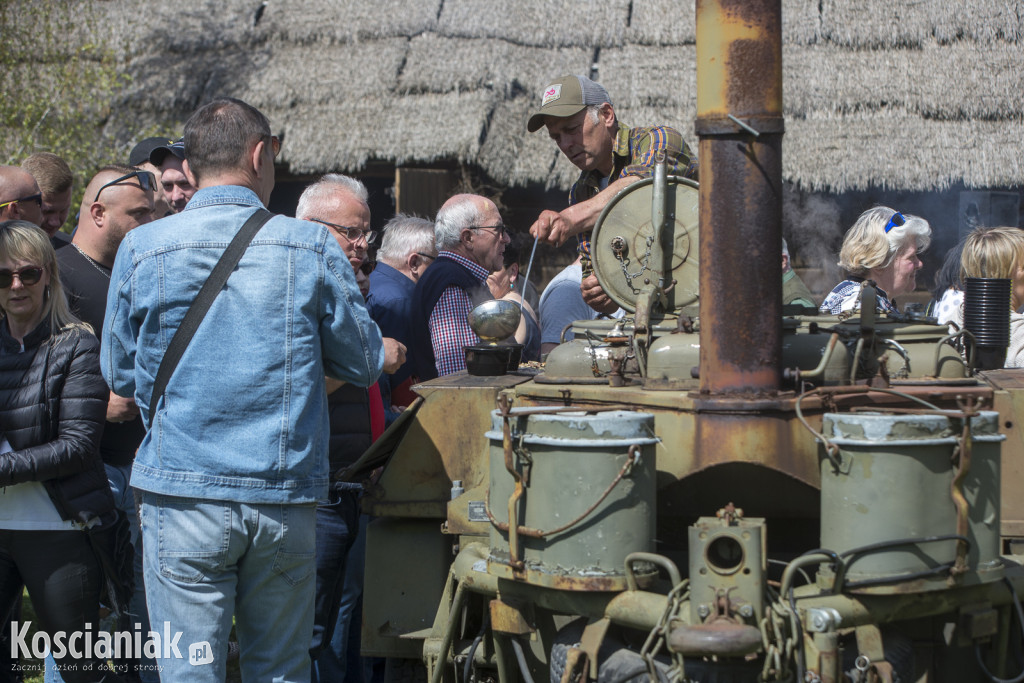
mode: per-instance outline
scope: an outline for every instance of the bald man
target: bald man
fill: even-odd
[[[57,252],[61,278],[72,313],[91,325],[98,337],[102,333],[110,274],[119,245],[129,231],[153,219],[155,177],[141,175],[149,172],[126,166],[107,166],[97,172],[86,188],[75,233],[70,246]],[[128,483],[135,453],[145,434],[145,428],[133,399],[119,396],[111,392],[100,447],[100,451],[116,505],[124,511],[131,524],[136,559],[135,593],[131,602],[131,621],[142,623],[142,633],[148,632],[148,614],[145,609],[144,587],[141,570],[141,547],[134,505],[134,494]]]
[[[37,183],[32,174],[26,170],[16,166],[0,166],[0,221],[13,220],[26,220],[38,226],[42,225],[42,196]]]

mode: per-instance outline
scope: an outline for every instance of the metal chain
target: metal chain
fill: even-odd
[[[779,598],[775,596],[760,623],[760,627],[765,654],[761,677],[761,681],[786,680],[791,677],[791,667],[796,649],[797,615]]]
[[[678,614],[682,605],[689,597],[689,579],[684,579],[670,591],[667,597],[666,607],[654,628],[650,632],[639,654],[647,664],[651,683],[661,680],[656,669],[655,658],[664,646],[670,629],[671,622]],[[686,680],[684,663],[682,653],[672,653],[673,665],[668,673],[669,681],[673,683],[682,683]]]
[[[627,257],[623,257],[621,251],[614,251],[616,258],[619,260],[626,284],[631,289],[633,294],[639,294],[640,290],[636,289],[632,284],[633,280],[641,276],[648,268],[648,262],[651,256],[651,250],[654,240],[654,235],[646,237],[646,246],[647,250],[645,254],[637,259],[641,269],[632,275],[627,268],[631,260]]]

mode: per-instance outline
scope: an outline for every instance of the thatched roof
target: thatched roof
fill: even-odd
[[[536,182],[565,188],[577,174],[542,133],[526,134],[525,121],[547,79],[568,72],[591,74],[606,86],[624,123],[675,125],[695,146],[695,3],[661,0],[227,0],[179,0],[169,3],[118,0],[93,3],[100,16],[83,24],[82,32],[115,50],[132,81],[109,121],[110,129],[129,146],[142,128],[155,124],[180,126],[196,106],[217,95],[235,95],[259,107],[287,137],[282,159],[293,172],[357,171],[373,158],[406,165],[453,159],[478,166],[497,181],[516,186]],[[1024,0],[820,0],[784,0],[784,178],[806,189],[841,191],[875,186],[906,190],[941,189],[961,181],[972,188],[1024,185],[1024,68]]]

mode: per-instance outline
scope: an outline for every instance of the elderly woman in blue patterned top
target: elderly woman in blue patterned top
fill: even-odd
[[[849,274],[848,278],[834,287],[818,310],[823,313],[839,314],[859,311],[861,290],[866,279],[874,281],[877,294],[876,310],[883,313],[896,312],[895,298],[914,291],[916,284],[916,273],[923,265],[918,255],[930,245],[931,231],[928,221],[916,216],[903,214],[887,207],[876,207],[863,212],[844,238],[838,264]]]

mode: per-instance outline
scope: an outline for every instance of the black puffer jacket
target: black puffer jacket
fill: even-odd
[[[14,451],[0,456],[0,486],[41,480],[62,519],[86,522],[97,517],[105,523],[114,517],[114,503],[98,448],[104,423],[109,392],[100,373],[98,339],[86,331],[74,328],[51,341],[49,320],[45,321],[24,338],[25,351],[20,353],[20,343],[10,335],[6,320],[0,320],[0,429]]]

